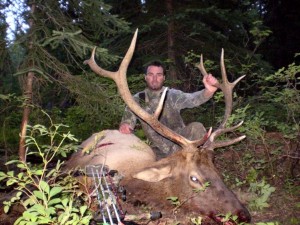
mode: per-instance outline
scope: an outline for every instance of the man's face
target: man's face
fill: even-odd
[[[152,65],[147,68],[147,73],[145,76],[145,78],[148,88],[152,90],[157,91],[161,89],[163,85],[165,78],[162,67],[152,66]]]

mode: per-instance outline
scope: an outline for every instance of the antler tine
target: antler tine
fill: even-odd
[[[168,87],[166,87],[163,92],[160,99],[159,103],[154,113],[154,117],[158,119],[159,116],[162,110],[163,106],[167,91],[168,91]]]
[[[244,135],[233,139],[220,142],[213,142],[209,148],[211,150],[222,147],[224,147],[235,144],[235,143],[239,142],[245,138],[247,137]]]
[[[227,121],[232,111],[232,91],[234,86],[228,81],[227,75],[225,67],[224,58],[224,50],[222,47],[220,62],[222,79],[222,82],[219,86],[219,87],[222,91],[224,93],[225,103],[225,113],[224,118],[222,122],[219,127],[222,128],[224,128]]]
[[[225,65],[224,60],[224,50],[223,47],[221,51],[220,64],[221,68],[221,72],[223,83],[229,83],[227,76]]]
[[[127,88],[125,89],[130,89],[128,88],[127,77],[127,71],[128,67],[133,55],[135,48],[137,39],[138,29],[136,29],[136,30],[133,37],[130,45],[127,52],[126,53],[124,58],[123,59],[119,68],[119,75],[120,76],[118,79],[114,80],[115,82],[120,81],[122,81],[122,86],[118,89],[122,89],[123,85]]]
[[[225,113],[224,118],[222,122],[219,127],[220,128],[224,128],[227,121],[230,116],[232,111],[233,101],[232,97],[233,93],[233,89],[238,82],[246,76],[244,75],[242,76],[238,78],[238,79],[231,83],[228,80],[226,71],[225,67],[224,58],[224,49],[222,48],[220,63],[221,69],[222,78],[222,82],[223,83],[219,84],[219,88],[221,89],[224,94],[225,102]]]
[[[221,67],[221,71],[223,83],[229,84],[231,86],[231,90],[233,90],[233,89],[238,82],[246,76],[247,75],[244,75],[236,79],[234,82],[230,83],[228,80],[228,79],[225,66],[224,59],[224,50],[222,47],[221,56],[220,63]]]
[[[95,61],[95,55],[96,47],[94,47],[92,52],[91,57],[90,59],[84,61],[84,64],[88,64],[91,69],[97,74],[101,76],[109,78],[114,79],[116,72],[113,72],[105,70],[98,66],[96,62]]]
[[[92,55],[90,59],[85,61],[84,63],[89,65],[92,70],[97,74],[101,76],[108,77],[114,80],[118,88],[121,97],[128,107],[140,118],[150,125],[156,132],[180,145],[181,147],[190,146],[192,142],[179,134],[173,131],[158,121],[158,117],[161,112],[165,94],[163,94],[162,98],[158,107],[153,115],[149,114],[142,108],[136,102],[132,96],[128,87],[126,75],[128,66],[132,58],[134,51],[136,43],[138,30],[136,30],[128,50],[120,65],[119,70],[115,72],[111,72],[103,69],[97,65],[94,59],[95,49],[93,50]],[[207,140],[207,136],[203,142]]]
[[[209,140],[207,139],[211,136],[212,128],[210,128],[206,134],[205,134],[201,140],[190,141],[192,142],[190,143],[196,147],[198,147],[205,143],[205,142]]]
[[[206,71],[205,67],[204,66],[203,60],[203,56],[201,53],[200,58],[200,64],[198,64],[198,66],[196,67],[198,67],[200,71],[203,76],[207,76],[208,74]]]
[[[210,135],[209,139],[205,143],[203,146],[203,148],[207,148],[208,149],[213,150],[214,148],[223,147],[233,144],[239,141],[240,141],[246,137],[244,134],[243,136],[230,140],[215,142],[214,142],[216,137],[220,136],[222,134],[233,131],[234,130],[241,126],[243,123],[243,121],[242,121],[236,125],[232,127],[226,128],[221,129],[219,128]]]

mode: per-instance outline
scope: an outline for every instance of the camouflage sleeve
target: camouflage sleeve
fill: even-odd
[[[174,107],[180,110],[182,109],[189,108],[193,108],[199,106],[208,101],[211,97],[212,96],[209,97],[205,96],[204,92],[204,88],[203,90],[192,93],[186,93],[179,90],[176,90],[172,91],[172,100],[174,104]]]
[[[121,124],[126,123],[128,124],[134,129],[137,122],[137,116],[130,110],[128,106],[125,107],[125,108],[121,122]],[[138,94],[136,94],[135,96],[134,94],[134,100],[135,98],[136,102],[139,102]]]

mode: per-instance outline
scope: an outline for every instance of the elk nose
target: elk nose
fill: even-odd
[[[251,222],[251,216],[248,210],[247,209],[243,209],[245,210],[242,210],[237,213],[239,220],[239,222],[244,222],[248,223]]]

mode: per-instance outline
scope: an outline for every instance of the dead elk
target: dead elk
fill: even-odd
[[[124,174],[125,178],[120,182],[127,188],[129,201],[133,203],[139,202],[143,202],[152,207],[165,213],[171,212],[174,207],[166,199],[172,196],[177,196],[180,203],[179,211],[184,215],[190,214],[207,216],[220,221],[218,215],[230,213],[238,216],[240,222],[249,222],[251,218],[248,210],[244,207],[233,193],[225,185],[219,175],[213,163],[213,149],[231,145],[241,140],[246,136],[242,136],[231,140],[221,141],[216,141],[216,138],[222,134],[232,131],[241,125],[242,123],[232,127],[225,127],[226,123],[232,111],[232,91],[234,87],[243,77],[238,78],[235,82],[230,83],[227,78],[224,62],[224,54],[222,49],[221,60],[221,65],[222,83],[218,83],[217,87],[223,91],[225,99],[225,113],[224,118],[220,126],[213,132],[209,131],[201,140],[191,141],[174,132],[158,121],[159,112],[161,107],[160,105],[153,115],[148,113],[139,106],[134,100],[129,90],[126,78],[127,69],[133,55],[137,37],[137,31],[136,31],[129,48],[121,63],[118,71],[112,72],[103,69],[98,66],[94,60],[95,48],[90,59],[85,62],[96,74],[113,79],[117,85],[119,93],[126,104],[135,114],[150,125],[157,132],[180,145],[182,150],[158,161],[155,161],[155,156],[149,147],[140,145],[140,141],[132,135],[129,136],[121,134],[117,131],[104,131],[102,138],[96,140],[93,151],[89,154],[77,153],[72,157],[68,163],[68,167],[71,168],[78,166],[82,167],[93,164],[104,164],[108,165],[110,169],[115,169]],[[202,74],[206,74],[201,55],[199,67]],[[95,136],[83,144],[88,145],[95,140]],[[122,140],[121,149],[117,146]],[[126,139],[130,141],[126,145],[124,142]]]

